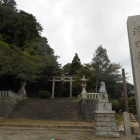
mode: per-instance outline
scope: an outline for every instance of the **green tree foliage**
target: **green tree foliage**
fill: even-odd
[[[80,68],[81,68],[81,64],[80,59],[77,53],[75,53],[75,55],[73,59],[71,64],[70,73],[68,74],[72,75],[76,75],[76,71]]]
[[[96,78],[96,93],[97,91],[97,87],[99,82],[99,78],[100,79],[102,75],[108,67],[110,62],[110,61],[108,57],[106,49],[102,48],[102,46],[100,45],[95,52],[94,56],[92,60],[92,68],[94,75],[93,74],[94,78],[95,80]]]
[[[84,75],[86,79],[88,79],[87,83],[87,87],[86,88],[87,92],[93,92],[93,88],[95,87],[95,84],[92,78],[93,76],[93,71],[91,69],[91,65],[89,64],[85,64],[81,66],[81,68],[77,70],[77,75],[76,76],[79,82],[81,80]],[[81,85],[81,81],[80,84],[79,88],[81,92],[82,90]]]
[[[71,63],[67,63],[67,64],[63,66],[62,70],[64,75],[69,75],[70,73],[71,67]]]
[[[99,82],[104,81],[106,84],[106,86],[108,94],[110,94],[111,98],[115,98],[114,99],[122,97],[122,84],[121,80],[122,80],[121,76],[120,71],[119,71],[121,67],[120,64],[115,63],[111,63],[109,59],[107,54],[107,50],[105,49],[101,46],[99,46],[95,52],[94,56],[91,63],[85,64],[80,67],[77,71],[77,73],[76,75],[79,81],[83,76],[88,79],[87,86],[87,91],[90,92],[98,92],[99,87],[100,89]]]
[[[17,6],[16,2],[13,0],[0,0],[0,5],[6,7],[7,7],[13,10],[16,10],[16,6]]]
[[[76,95],[80,94],[81,90],[81,86],[80,79],[78,79],[82,77],[77,77],[77,73],[78,71],[82,66],[80,60],[80,59],[77,53],[75,53],[75,55],[71,63],[67,63],[67,64],[63,66],[62,71],[63,74],[66,75],[76,76],[77,81],[75,83],[74,81],[72,86],[73,92],[73,96],[78,96]],[[67,83],[63,83],[63,91],[61,92],[65,92],[65,95],[66,93],[68,97],[69,95],[69,84]],[[63,94],[64,96],[64,93]]]
[[[120,64],[115,63],[111,63],[109,59],[107,54],[107,50],[105,49],[101,46],[99,46],[95,52],[94,56],[92,60],[91,67],[92,65],[93,74],[93,78],[96,79],[96,91],[97,93],[97,89],[99,82],[104,81],[106,84],[107,90],[108,88],[108,93],[112,95],[111,96],[112,98],[116,98],[121,92],[119,86],[118,82],[119,83],[122,80],[121,75],[119,69],[121,68]]]
[[[0,6],[0,32],[2,36],[4,41],[10,44],[14,44],[18,47],[23,48],[27,43],[31,42],[36,38],[40,37],[40,35],[43,29],[41,25],[40,25],[32,14],[29,14],[23,11],[16,12],[2,6]]]
[[[31,46],[23,50],[22,52],[20,48],[19,48],[14,45],[10,45],[3,42],[0,42],[0,66],[1,72],[0,70],[0,75],[15,75],[15,77],[22,80],[33,81],[36,79],[44,78],[45,73],[46,74],[45,70],[46,72],[47,67],[51,66],[52,67],[57,67],[58,64],[57,63],[54,56],[48,54],[43,51],[42,50],[40,45],[38,48],[33,48],[33,46]]]
[[[117,100],[113,100],[113,99],[109,97],[109,100],[112,104],[112,109],[116,111],[117,112],[119,112],[119,110],[122,110],[123,113],[125,109],[124,110],[125,106],[124,108],[124,99],[122,98],[118,98]]]
[[[47,38],[45,37],[41,37],[41,33],[43,29],[39,22],[36,19],[32,14],[29,14],[23,11],[19,11],[15,10],[16,4],[13,0],[2,0],[4,1],[0,1],[0,51],[0,76],[2,77],[6,76],[11,75],[11,78],[14,78],[27,81],[30,82],[43,83],[43,81],[47,81],[51,75],[57,75],[61,73],[57,60],[57,56],[54,55],[54,51],[48,44]],[[42,90],[39,86],[35,86],[38,87]]]
[[[137,114],[136,104],[135,97],[131,97],[131,99],[130,97],[128,101],[129,107],[129,112],[135,114]]]
[[[80,59],[77,53],[75,53],[75,55],[71,63],[67,63],[67,64],[63,66],[62,70],[64,75],[76,75],[77,74],[77,70],[81,68],[82,66],[80,60]]]

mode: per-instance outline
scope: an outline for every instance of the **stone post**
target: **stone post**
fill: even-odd
[[[131,136],[131,130],[130,121],[130,117],[128,112],[124,112],[123,115],[124,121],[124,125],[125,135],[127,136]]]
[[[55,82],[55,78],[53,76],[53,80],[52,93],[52,99],[54,99],[54,94]]]
[[[128,33],[129,43],[131,59],[133,75],[134,84],[135,92],[136,101],[137,111],[139,126],[140,126],[140,15],[136,16],[132,16],[128,17],[127,24]]]
[[[72,78],[70,78],[70,99],[72,99]]]
[[[123,81],[123,92],[125,105],[125,111],[128,112],[129,112],[128,101],[128,97],[126,83],[125,75],[125,71],[126,70],[122,69],[122,73]]]

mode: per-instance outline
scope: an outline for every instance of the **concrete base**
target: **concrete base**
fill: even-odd
[[[113,137],[119,137],[119,133],[117,131],[117,126],[116,126],[114,113],[110,114],[104,113],[105,114],[101,114],[103,113],[99,114],[98,113],[94,115],[94,134],[98,136]]]
[[[119,137],[119,133],[118,133],[116,124],[115,119],[115,111],[112,111],[112,105],[108,100],[104,99],[99,99],[97,102],[96,106],[95,104],[95,110],[93,111],[94,115],[94,134],[98,136],[111,137],[117,138]]]

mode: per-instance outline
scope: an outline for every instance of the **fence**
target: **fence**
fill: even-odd
[[[85,93],[84,99],[87,99],[85,98],[90,99],[98,99],[99,97],[99,93]],[[81,100],[82,99],[82,95],[78,95],[78,100]]]

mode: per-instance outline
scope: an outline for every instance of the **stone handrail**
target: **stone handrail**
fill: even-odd
[[[22,100],[28,98],[23,94],[17,94],[10,91],[0,91],[0,98],[6,98],[10,97],[15,99],[18,100]]]
[[[9,93],[11,93],[11,91],[0,91],[0,97],[9,97]]]
[[[93,98],[94,99],[99,98],[99,93],[86,93],[88,99],[89,98]]]
[[[85,93],[86,96],[84,96],[84,99],[98,99],[99,97],[99,93]],[[78,100],[81,100],[82,99],[82,95],[78,95]]]

